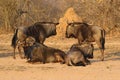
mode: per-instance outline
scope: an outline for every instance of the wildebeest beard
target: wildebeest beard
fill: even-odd
[[[32,58],[32,54],[31,53],[33,49],[33,46],[25,46],[23,47],[24,53],[26,58],[31,60]]]

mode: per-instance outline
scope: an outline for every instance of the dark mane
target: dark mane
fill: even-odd
[[[38,36],[41,31],[45,31],[42,25],[40,24],[38,25],[34,26],[36,25],[34,25],[27,27],[26,31],[26,35],[29,36],[36,36],[37,38],[37,34]]]

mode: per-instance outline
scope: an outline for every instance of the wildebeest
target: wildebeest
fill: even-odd
[[[24,46],[25,57],[26,56],[29,61],[30,62],[35,63],[33,62],[39,61],[43,63],[56,62],[66,63],[65,62],[65,61],[64,58],[65,60],[65,55],[67,54],[63,53],[65,52],[59,49],[57,49],[50,47],[43,45],[45,44],[38,43],[36,42],[32,44],[31,39],[34,39],[29,37],[28,37],[26,41],[26,44],[28,45]]]
[[[14,49],[13,57],[15,60],[15,51],[17,44],[22,42],[23,43],[27,37],[31,36],[35,38],[36,42],[43,44],[43,43],[45,40],[47,38],[51,36],[56,35],[56,25],[59,23],[54,23],[50,22],[46,23],[48,22],[36,22],[36,23],[30,26],[26,27],[18,27],[15,32],[12,39],[12,44],[11,44]],[[21,58],[23,58],[20,49],[21,51],[21,47],[19,44],[18,48],[19,52]]]
[[[74,23],[68,23],[66,30],[66,37],[68,38],[73,37],[78,39],[78,43],[81,44],[83,42],[94,42],[95,41],[99,47],[101,52],[101,59],[103,62],[104,58],[104,52],[105,46],[104,48],[105,44],[105,30],[102,28],[98,26],[89,25],[86,23],[82,23],[76,22]]]
[[[78,66],[83,65],[84,66],[91,63],[90,62],[88,59],[89,58],[93,58],[93,52],[94,48],[92,44],[88,44],[84,43],[86,44],[80,44],[82,45],[76,44],[72,45],[72,46],[69,51],[68,51],[65,59],[67,60],[65,60],[67,65],[72,66],[70,65]]]

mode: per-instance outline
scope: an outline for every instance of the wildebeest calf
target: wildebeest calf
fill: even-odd
[[[28,45],[24,47],[25,56],[26,56],[28,60],[29,58],[29,62],[35,63],[33,62],[39,61],[43,63],[56,62],[66,63],[65,62],[64,58],[65,60],[65,53],[59,49],[51,48],[53,47],[48,47],[43,44],[41,44],[36,42],[32,45]],[[26,44],[29,44],[28,40],[27,42],[26,40]]]
[[[75,44],[73,45],[72,46],[68,52],[67,51],[66,60],[66,64],[69,66],[73,66],[71,65],[78,66],[83,65],[84,66],[91,63],[90,62],[88,59],[89,58],[93,58],[93,50],[94,48],[92,44],[86,44],[78,45],[80,44]]]

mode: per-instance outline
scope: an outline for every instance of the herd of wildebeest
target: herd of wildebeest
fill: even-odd
[[[21,58],[23,58],[27,59],[27,62],[31,63],[40,62],[44,64],[46,63],[55,62],[53,63],[59,62],[62,64],[66,64],[70,66],[75,65],[73,66],[78,66],[82,65],[84,66],[90,64],[89,58],[93,58],[93,54],[94,48],[93,44],[90,42],[96,42],[101,52],[101,59],[103,62],[104,58],[105,40],[105,30],[102,28],[98,26],[90,25],[84,22],[76,22],[68,23],[66,27],[66,33],[65,31],[66,38],[74,38],[78,39],[78,44],[73,44],[67,52],[65,52],[59,49],[51,47],[48,47],[48,46],[44,44],[45,39],[49,37],[57,34],[56,29],[56,25],[60,24],[59,23],[47,22],[37,22],[33,24],[33,25],[25,27],[23,26],[16,29],[12,39],[12,44],[11,44],[14,49],[13,56],[14,60],[16,58],[15,55],[15,49],[18,48],[19,54]],[[23,48],[24,54],[21,51]]]

